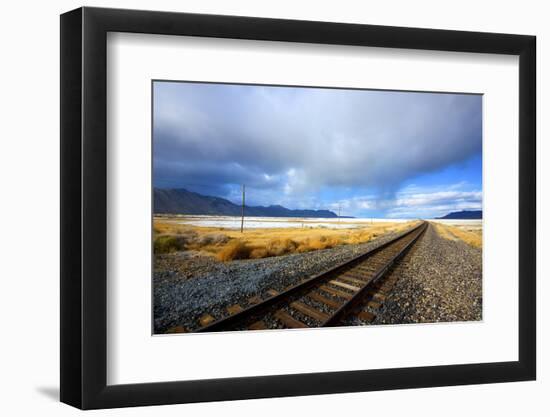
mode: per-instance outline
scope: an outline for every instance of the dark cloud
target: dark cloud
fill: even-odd
[[[350,188],[374,189],[390,195],[406,180],[418,175],[433,172],[466,159],[481,152],[481,96],[326,89],[296,88],[155,82],[154,102],[154,184],[163,187],[182,187],[229,197],[240,184],[245,183],[257,191],[258,203],[277,203],[300,200],[320,190]]]

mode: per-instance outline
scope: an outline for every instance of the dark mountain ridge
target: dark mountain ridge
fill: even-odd
[[[456,212],[452,212],[442,217],[437,218],[439,219],[482,219],[482,211],[480,210],[464,210],[462,211]]]
[[[178,189],[166,189],[154,188],[154,214],[175,214],[208,215],[241,216],[241,206],[233,203],[228,200],[218,197],[204,195],[186,190],[182,188]],[[325,218],[335,218],[339,217],[333,212],[328,210],[311,210],[289,209],[279,205],[263,206],[249,206],[245,205],[245,216],[256,217],[302,217]]]

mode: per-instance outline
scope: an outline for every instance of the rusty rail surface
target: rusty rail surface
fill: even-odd
[[[230,315],[196,329],[195,332],[211,332],[246,329],[261,330],[270,328],[269,323],[277,322],[277,328],[329,327],[339,325],[354,312],[364,322],[371,322],[376,315],[372,311],[377,309],[393,285],[395,281],[382,282],[392,268],[412,247],[426,230],[428,223],[424,222],[405,232],[391,240],[348,261],[338,265],[288,288],[279,293],[273,290],[271,296],[243,309],[237,304]],[[360,307],[364,311],[357,312]],[[370,296],[370,301],[365,303]]]

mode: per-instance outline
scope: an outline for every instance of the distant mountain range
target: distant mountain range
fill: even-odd
[[[482,219],[482,212],[481,210],[477,210],[473,211],[464,210],[462,211],[456,212],[452,212],[442,217],[437,218],[439,219]]]
[[[178,189],[166,189],[154,188],[154,214],[176,214],[209,215],[241,216],[241,206],[233,203],[228,200],[218,197],[204,195],[186,190],[182,188]],[[292,210],[279,205],[263,206],[245,206],[245,216],[258,217],[299,217],[322,218],[335,218],[339,217],[333,212],[328,210]]]

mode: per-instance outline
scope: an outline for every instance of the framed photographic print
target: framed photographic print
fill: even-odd
[[[61,401],[85,409],[531,380],[536,376],[535,257],[535,37],[529,36],[242,17],[92,8],[81,8],[61,15]]]

